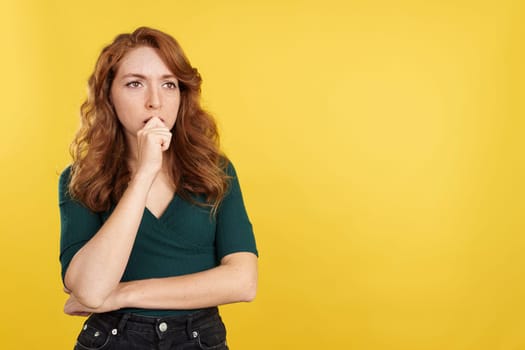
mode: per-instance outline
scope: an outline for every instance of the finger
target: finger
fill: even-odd
[[[155,129],[158,131],[153,131],[154,129],[151,130],[151,131],[147,133],[147,139],[151,142],[162,145],[166,145],[168,148],[172,136],[171,132],[165,130],[168,130],[166,129]]]
[[[157,127],[166,127],[165,125],[160,118],[156,117],[152,117],[154,118],[150,118],[145,124],[144,129],[149,129]]]
[[[64,313],[71,316],[88,316],[92,313],[89,312],[79,311],[68,311],[64,310]]]
[[[165,135],[171,135],[171,133],[169,129],[165,128],[153,128],[149,129],[145,129],[140,133],[144,136],[151,135],[158,135],[156,134]]]
[[[164,151],[165,151],[170,148],[169,147],[171,143],[171,134],[168,136],[162,137],[161,150]]]
[[[80,304],[70,300],[69,300],[65,303],[64,308],[64,313],[71,315],[82,313],[90,313],[91,310],[81,305]]]
[[[150,129],[145,129],[139,130],[137,134],[139,143],[144,141],[145,140],[151,139],[151,137],[159,136],[167,136],[171,137],[171,132],[166,128],[154,128]]]

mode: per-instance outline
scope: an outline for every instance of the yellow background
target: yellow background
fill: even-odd
[[[59,225],[57,202],[57,174],[69,163],[68,146],[78,125],[78,110],[86,91],[86,82],[101,48],[119,34],[144,24],[167,31],[177,38],[204,78],[203,105],[215,115],[220,126],[223,147],[236,165],[260,249],[260,286],[256,302],[222,307],[232,349],[455,349],[498,350],[525,349],[524,158],[525,9],[523,1],[387,1],[101,1],[6,1],[0,5],[1,53],[1,158],[0,265],[2,269],[0,339],[1,349],[71,349],[83,319],[64,316],[58,259]]]

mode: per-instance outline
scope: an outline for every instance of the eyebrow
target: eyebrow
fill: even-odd
[[[135,73],[129,73],[124,75],[123,74],[122,78],[137,78],[145,80],[147,80],[147,77],[141,74]],[[171,74],[166,74],[161,76],[161,79],[177,79],[175,75]]]

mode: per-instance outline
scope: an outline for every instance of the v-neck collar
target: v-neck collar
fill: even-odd
[[[144,211],[150,215],[151,217],[157,221],[163,221],[163,220],[168,214],[175,202],[178,197],[176,193],[174,195],[168,204],[168,205],[165,210],[161,213],[159,217],[158,217],[150,211],[150,210],[146,205]]]

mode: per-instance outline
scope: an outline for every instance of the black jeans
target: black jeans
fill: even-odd
[[[226,343],[226,330],[218,312],[218,308],[210,308],[189,315],[159,318],[135,315],[136,314],[114,312],[98,314],[92,314],[85,323],[82,330],[77,339],[75,350],[169,350],[181,350],[204,349],[228,350]]]

